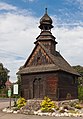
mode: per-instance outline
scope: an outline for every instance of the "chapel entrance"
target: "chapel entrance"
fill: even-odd
[[[41,78],[36,78],[35,80],[34,78],[33,85],[33,98],[38,98],[36,99],[40,98],[43,98],[43,82]]]

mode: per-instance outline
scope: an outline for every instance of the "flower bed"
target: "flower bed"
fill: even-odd
[[[48,98],[44,98],[43,102],[42,100],[27,100],[26,106],[25,103],[24,104],[25,106],[23,106],[20,108],[17,107],[19,106],[15,107],[10,108],[12,109],[7,108],[3,109],[3,112],[12,113],[17,113],[28,114],[32,114],[41,116],[45,115],[43,116],[70,116],[68,117],[72,116],[76,117],[79,116],[83,117],[83,106],[77,101],[76,103],[76,100],[67,101],[61,102],[63,101],[56,103],[58,102],[54,102],[52,101]]]

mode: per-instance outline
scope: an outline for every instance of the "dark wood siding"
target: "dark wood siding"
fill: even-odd
[[[59,73],[59,77],[58,90],[58,96],[59,100],[69,99],[73,99],[77,98],[78,94],[77,93],[77,87],[78,83],[77,78],[75,75],[71,75],[67,73],[63,72],[61,72]]]
[[[47,96],[53,100],[61,100],[70,99],[68,98],[72,99],[77,98],[78,94],[77,93],[77,77],[74,77],[74,76],[64,72],[58,72],[60,73],[52,72],[51,73],[49,72],[47,73],[39,73],[26,75],[22,75],[22,96],[26,98],[27,99],[32,99],[34,98],[39,99],[43,99],[45,95],[46,96]]]
[[[42,99],[45,97],[43,96],[48,96],[54,100],[55,98],[56,100],[56,92],[58,83],[56,82],[58,82],[57,73],[42,73],[38,74],[26,75],[22,75],[22,83],[21,81],[22,85],[21,83],[22,87],[22,96],[23,96],[27,99],[38,98]]]
[[[46,85],[46,95],[52,99],[55,100],[57,99],[57,90],[58,84],[58,80],[57,76],[53,74],[54,75],[52,75],[48,77],[47,76]]]

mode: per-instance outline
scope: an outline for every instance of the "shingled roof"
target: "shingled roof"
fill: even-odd
[[[74,75],[80,76],[79,75],[70,65],[61,55],[60,53],[56,51],[55,46],[58,43],[54,40],[57,39],[52,35],[51,30],[53,28],[52,23],[52,19],[48,16],[47,12],[47,8],[46,7],[46,11],[44,15],[40,20],[40,24],[39,28],[41,29],[41,33],[40,34],[36,39],[35,46],[31,54],[27,60],[22,68],[21,67],[18,73],[23,74],[35,73],[42,72],[40,73],[45,72],[59,71],[63,71]],[[38,53],[39,49],[37,48],[39,47],[41,48],[41,52],[43,49],[44,53],[42,52],[42,53],[45,57],[45,53],[48,58],[49,56],[49,62],[47,62],[46,58],[45,61],[46,59],[45,65],[42,61],[41,65],[37,63],[36,65],[35,62],[37,62],[38,62],[36,57],[36,61],[33,60],[34,58],[35,60],[35,54]],[[32,60],[34,62],[34,63],[31,64]],[[40,57],[42,56],[38,57],[41,59]]]
[[[61,55],[60,53],[56,51],[52,54],[50,53],[48,49],[46,49],[46,47],[42,44],[39,42],[38,43],[33,50],[30,56],[27,61],[28,62],[30,58],[37,46],[38,45],[43,49],[51,60],[52,60],[53,64],[48,64],[44,65],[40,64],[42,65],[32,66],[26,66],[28,67],[23,66],[19,71],[18,73],[23,74],[33,73],[46,72],[58,71],[62,71],[73,74],[74,75],[80,76],[79,75],[70,65]]]

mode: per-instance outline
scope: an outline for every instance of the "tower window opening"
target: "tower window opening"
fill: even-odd
[[[48,30],[48,28],[49,27],[45,26],[45,30]]]

